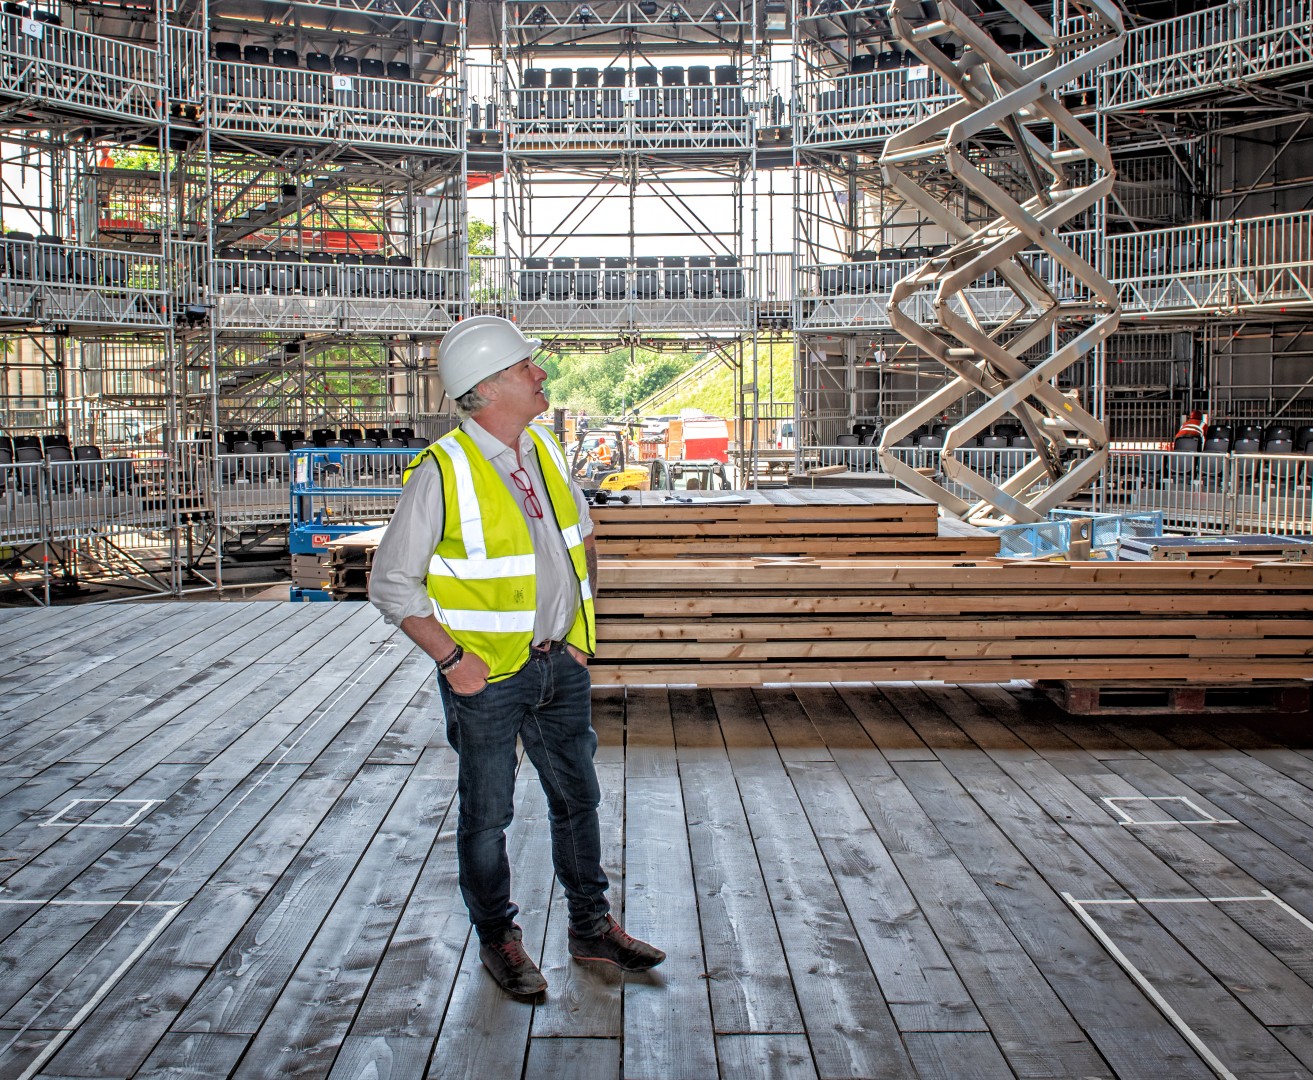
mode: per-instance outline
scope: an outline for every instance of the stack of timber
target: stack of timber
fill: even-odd
[[[689,684],[724,687],[790,682],[937,680],[947,682],[996,682],[1016,679],[1228,682],[1313,677],[1313,564],[1239,559],[1195,560],[1179,563],[1051,562],[931,557],[909,559],[845,558],[643,559],[602,560],[597,604],[599,648],[591,669],[595,684]]]
[[[328,577],[327,588],[333,600],[368,600],[368,580],[377,546],[385,530],[381,527],[352,534],[348,534],[330,541],[326,553]]]
[[[902,557],[938,556],[983,557],[999,554],[998,537],[951,519],[938,519],[936,503],[907,492],[882,489],[815,492],[785,488],[720,495],[714,492],[672,496],[657,492],[635,493],[628,504],[611,503],[591,508],[599,556],[615,558],[681,558],[746,557],[759,555],[812,557],[896,555]]]

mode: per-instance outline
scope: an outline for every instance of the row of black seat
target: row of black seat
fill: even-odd
[[[304,59],[304,69],[312,72],[399,81],[409,81],[413,79],[412,67],[407,61],[385,61],[376,58],[358,57],[347,54],[330,55],[322,52],[306,52]],[[220,41],[213,44],[214,58],[221,62],[273,67],[288,70],[301,68],[301,57],[295,50],[251,44],[243,46],[236,42]]]
[[[314,429],[309,432],[299,429],[229,429],[222,432],[220,453],[228,452],[233,453],[281,452],[309,447],[348,447],[358,443],[366,447],[379,447],[397,449],[413,446],[420,448],[428,445],[428,441],[417,437],[413,427],[403,426],[389,428],[344,426],[336,429]],[[202,431],[194,436],[199,442],[208,443],[211,438],[211,433]]]
[[[0,495],[12,488],[17,494],[26,495],[38,489],[41,482],[42,471],[32,467],[47,464],[53,466],[49,473],[54,490],[59,493],[70,493],[75,491],[100,492],[108,485],[114,493],[130,492],[136,485],[135,463],[129,458],[105,457],[100,447],[93,444],[71,446],[67,437],[62,435],[20,435],[12,438],[0,436],[0,466],[21,466],[13,470],[0,468]]]
[[[448,290],[446,274],[421,272],[408,256],[371,254],[251,250],[226,247],[217,249],[211,286],[217,292],[226,292],[322,295],[326,293],[351,297],[442,300],[459,298],[457,285]]]
[[[518,295],[524,301],[605,300],[693,299],[741,299],[745,292],[745,280],[739,257],[732,255],[702,256],[637,256],[632,267],[626,257],[527,257],[519,274]]]
[[[65,250],[63,237],[46,234],[36,235],[19,231],[9,231],[0,240],[3,251],[0,271],[17,279],[122,286],[128,281],[128,263],[125,255],[106,250]]]
[[[1182,453],[1291,454],[1313,454],[1313,425],[1294,426],[1277,424],[1265,425],[1210,425],[1202,435],[1178,435],[1173,441],[1173,451]]]
[[[626,87],[633,86],[637,91],[633,115],[644,118],[680,118],[743,117],[746,111],[738,66],[728,64],[715,66],[705,65],[655,67],[647,64],[635,67],[579,68],[525,68],[516,103],[516,115],[519,120],[618,120],[626,116]]]

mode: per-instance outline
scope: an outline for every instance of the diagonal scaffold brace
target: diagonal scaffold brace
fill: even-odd
[[[1036,522],[1095,479],[1107,461],[1107,429],[1069,393],[1058,390],[1058,378],[1112,333],[1120,318],[1116,289],[1059,231],[1082,220],[1111,191],[1114,173],[1110,151],[1061,101],[1061,92],[1120,53],[1124,31],[1120,12],[1110,0],[1072,0],[1060,31],[1023,0],[998,1],[1041,46],[1024,59],[1006,52],[952,0],[893,0],[888,12],[895,35],[962,98],[889,139],[879,161],[885,181],[903,199],[948,232],[950,247],[895,283],[888,306],[892,326],[917,354],[933,358],[949,370],[946,385],[885,427],[879,447],[882,468],[905,486],[936,501],[948,514],[980,525]],[[1006,415],[1013,416],[1036,450],[1035,458],[1006,478],[973,469],[955,453]],[[892,448],[922,424],[983,395],[984,401],[948,430],[940,454],[942,480],[977,497],[972,502],[902,460]],[[986,305],[980,297],[1001,295],[1009,302]],[[972,206],[970,223],[955,208]]]

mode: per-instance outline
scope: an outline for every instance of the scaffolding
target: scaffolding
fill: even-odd
[[[735,408],[742,418],[793,423],[795,468],[815,449],[853,440],[873,461],[878,434],[944,387],[946,368],[903,344],[888,314],[893,287],[961,240],[884,178],[878,159],[889,143],[954,101],[952,80],[897,38],[887,5],[857,0],[524,0],[427,0],[107,5],[23,1],[0,13],[0,440],[54,436],[132,467],[116,506],[69,481],[58,453],[32,485],[28,460],[0,498],[24,571],[78,566],[141,577],[143,589],[179,593],[222,572],[222,551],[251,544],[281,526],[266,468],[223,469],[217,460],[241,441],[240,458],[332,428],[335,442],[439,435],[453,419],[432,362],[442,332],[479,310],[511,316],[557,350],[647,349],[704,353],[736,371]],[[1056,390],[1105,423],[1112,443],[1168,441],[1181,415],[1198,406],[1222,423],[1301,430],[1313,422],[1311,347],[1313,144],[1304,114],[1313,76],[1313,13],[1307,0],[1237,0],[1159,20],[1134,19],[1118,55],[1052,89],[1059,104],[1111,150],[1116,180],[1106,198],[1060,227],[1061,241],[1112,283],[1124,323],[1052,381]],[[959,299],[988,335],[1033,319],[999,270],[968,282]],[[1005,8],[989,5],[975,20],[1014,66],[1037,64],[1048,47]],[[898,451],[923,466],[941,461],[933,441],[987,400],[975,387]],[[1035,245],[1016,257],[1060,304],[1086,297],[1080,278]],[[984,229],[993,211],[938,172],[924,184],[966,228]],[[777,401],[756,359],[782,339],[794,342],[796,402]],[[1025,190],[1026,161],[997,139],[979,170],[1006,192]],[[472,193],[493,193],[493,254],[470,256],[466,228]],[[1057,326],[1044,342],[1015,351],[1030,370],[1078,334]],[[1060,3],[1042,17],[1057,37],[1080,32],[1081,8]],[[923,289],[900,303],[918,321],[935,312]],[[741,456],[750,477],[759,424],[747,423]],[[1098,178],[1072,162],[1074,184]]]

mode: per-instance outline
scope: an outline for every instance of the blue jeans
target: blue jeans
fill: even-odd
[[[548,651],[531,650],[529,662],[514,675],[469,696],[453,693],[445,678],[438,676],[446,717],[447,737],[459,756],[457,846],[460,888],[480,940],[488,941],[512,926],[519,909],[511,900],[505,830],[513,819],[517,735],[537,770],[548,801],[554,871],[567,896],[571,930],[590,937],[611,908],[605,894],[609,882],[600,864],[599,789],[593,758],[598,739],[591,725],[591,680],[588,672],[560,643]]]

